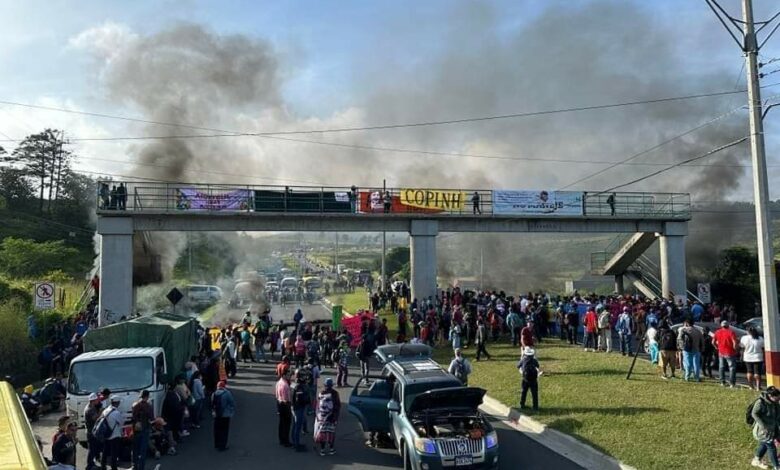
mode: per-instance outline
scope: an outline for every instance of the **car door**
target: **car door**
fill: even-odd
[[[402,423],[404,413],[402,401],[402,396],[401,385],[396,381],[393,387],[391,398],[402,407],[400,412],[389,412],[390,426],[390,432],[396,447],[400,450],[400,439],[402,435],[403,428]]]
[[[368,387],[363,386],[365,381],[359,381],[354,387],[349,399],[348,411],[358,418],[365,432],[382,432],[387,433],[390,429],[390,423],[387,405],[391,398],[392,390],[392,385],[386,380],[387,376],[383,373],[383,377],[377,379]]]

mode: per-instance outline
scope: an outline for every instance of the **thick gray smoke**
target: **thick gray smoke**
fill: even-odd
[[[637,3],[604,0],[586,3],[550,2],[535,18],[509,29],[500,12],[484,2],[458,3],[441,16],[446,29],[435,46],[397,53],[379,47],[378,64],[363,64],[355,73],[363,86],[356,88],[353,106],[323,118],[302,118],[285,102],[282,92],[290,61],[263,39],[238,35],[221,35],[197,25],[181,24],[148,36],[127,35],[105,58],[102,78],[108,94],[118,102],[140,110],[148,119],[240,131],[305,129],[422,121],[596,105],[732,89],[739,58],[735,53],[734,72],[690,67],[690,51],[679,47],[679,25],[654,16]],[[434,156],[340,148],[262,138],[162,140],[130,147],[140,164],[136,170],[138,176],[205,182],[262,183],[288,184],[297,180],[342,185],[379,185],[385,177],[392,186],[558,189],[607,165],[589,163],[619,161],[739,105],[732,99],[704,98],[692,100],[484,122],[394,130],[315,135],[303,138],[338,143],[554,160],[562,162]],[[698,167],[674,170],[631,187],[626,190],[691,192],[700,200],[721,200],[736,192],[744,169],[737,166]],[[529,280],[549,278],[555,269],[579,273],[591,247],[570,250],[571,264],[563,267],[539,259],[537,249],[519,236],[491,236],[482,257],[488,265],[519,264]],[[670,163],[690,158],[746,134],[741,113],[640,158],[632,163]],[[596,192],[655,170],[658,166],[625,165],[571,187]],[[419,24],[390,20],[386,32],[378,32],[378,43],[414,33]],[[699,162],[724,164],[745,163],[740,147]],[[150,124],[142,130],[149,135],[177,135],[194,131]],[[446,257],[440,261],[445,271],[464,260]],[[473,273],[478,266],[471,262],[462,268]]]

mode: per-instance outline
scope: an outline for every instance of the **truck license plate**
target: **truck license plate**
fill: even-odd
[[[471,456],[457,456],[455,459],[455,465],[458,466],[465,466],[472,465],[473,463],[473,457]]]

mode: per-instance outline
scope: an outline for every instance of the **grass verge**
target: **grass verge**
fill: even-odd
[[[365,309],[369,308],[368,298],[364,289],[358,288],[354,293],[342,294],[333,294],[327,297],[328,300],[335,305],[342,305],[344,311],[353,315],[358,309]]]
[[[744,409],[758,394],[746,389],[723,389],[712,379],[701,383],[689,383],[679,379],[663,380],[649,362],[638,358],[631,380],[625,379],[631,360],[618,354],[588,353],[555,340],[546,340],[536,350],[544,374],[540,379],[540,411],[528,413],[531,417],[553,428],[571,435],[597,449],[639,469],[686,469],[695,468],[705,462],[708,468],[747,468],[755,445],[749,428],[744,422]],[[474,349],[465,350],[474,368],[469,384],[485,388],[492,397],[511,407],[518,407],[521,380],[515,365],[519,358],[519,349],[507,344],[490,344],[488,350],[492,356],[491,361],[474,362]],[[446,365],[451,358],[451,349],[443,347],[436,350],[436,359]]]

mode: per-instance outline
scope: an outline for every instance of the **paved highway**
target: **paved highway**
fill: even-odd
[[[298,453],[278,445],[277,432],[277,418],[273,388],[275,381],[274,364],[240,364],[236,378],[230,380],[229,387],[237,401],[237,415],[231,423],[229,443],[231,448],[225,453],[214,451],[210,417],[205,420],[201,429],[194,430],[179,446],[179,455],[171,457],[166,456],[157,462],[152,458],[146,468],[153,469],[156,463],[161,464],[161,470],[174,469],[240,469],[259,468],[270,463],[276,468],[301,470],[316,469],[382,469],[399,468],[403,465],[395,450],[366,448],[365,438],[356,419],[347,412],[346,405],[351,389],[345,388],[339,389],[344,404],[338,429],[335,456],[321,457],[312,451],[311,436],[313,421],[308,422],[307,451]],[[496,422],[501,450],[501,469],[580,469],[577,465],[500,422]],[[44,453],[50,456],[50,441],[55,430],[57,414],[51,414],[35,424],[34,429],[44,441]],[[309,319],[327,318],[328,313],[321,305],[305,306],[304,314]],[[272,314],[277,321],[293,314],[298,305],[283,309],[276,305]],[[79,447],[77,469],[85,468],[86,451]],[[328,368],[322,376],[333,376],[333,370]],[[239,321],[243,312],[235,311]],[[130,468],[128,463],[121,468]]]

